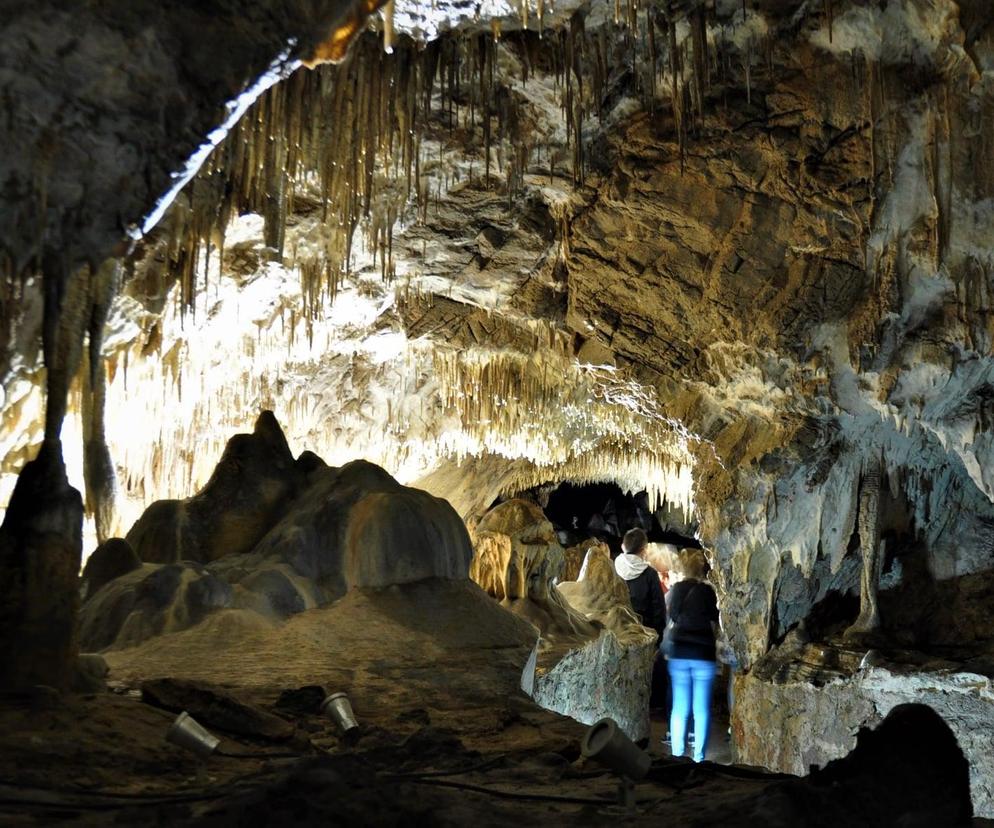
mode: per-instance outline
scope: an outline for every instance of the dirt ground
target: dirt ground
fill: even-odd
[[[194,629],[152,640],[138,649],[106,654],[112,669],[110,691],[84,696],[63,695],[46,688],[0,699],[0,824],[192,825],[600,825],[616,822],[617,777],[609,770],[580,756],[585,726],[538,708],[517,686],[534,638],[533,629],[496,606],[469,584],[428,582],[407,588],[354,593],[331,607],[302,613],[280,627],[261,626],[240,617],[220,615]],[[636,825],[748,825],[769,806],[763,798],[781,782],[750,770],[670,758],[654,732],[650,775],[636,786],[637,810],[625,819]],[[202,759],[165,741],[165,733],[181,707],[222,739],[218,753]],[[362,728],[357,739],[347,741],[313,701],[331,690],[347,690]],[[722,761],[721,745],[714,739],[714,758]],[[791,824],[771,817],[763,825]],[[718,716],[714,728],[728,727]]]

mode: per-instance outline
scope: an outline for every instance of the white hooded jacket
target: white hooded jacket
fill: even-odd
[[[636,578],[648,567],[648,563],[641,556],[625,553],[621,553],[614,561],[615,569],[618,575],[626,581],[630,581]]]

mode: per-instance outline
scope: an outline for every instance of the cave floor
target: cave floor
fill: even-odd
[[[62,695],[46,689],[0,698],[0,824],[197,825],[603,825],[619,821],[611,809],[618,785],[612,772],[579,756],[584,725],[537,707],[518,687],[521,670],[535,639],[533,628],[498,607],[471,584],[427,581],[401,590],[355,591],[333,606],[301,613],[281,625],[259,626],[237,616],[222,616],[183,632],[160,636],[132,649],[107,653],[111,691],[88,695]],[[633,825],[730,826],[799,824],[785,814],[782,785],[805,783],[748,769],[668,758],[655,738],[653,769],[637,787],[638,813],[625,820]],[[358,740],[345,742],[332,721],[302,701],[311,685],[348,691],[362,728]],[[166,729],[181,708],[222,738],[219,753],[203,759],[164,741]],[[850,824],[837,811],[826,811],[826,825]]]
[[[534,628],[502,610],[469,583],[427,582],[400,589],[356,591],[330,607],[303,613],[272,627],[239,613],[220,613],[197,627],[153,638],[136,647],[107,653],[112,692],[73,697],[43,690],[1,700],[0,717],[0,823],[39,824],[60,820],[91,824],[365,824],[498,825],[545,820],[552,824],[602,824],[613,818],[603,812],[617,795],[613,774],[579,758],[584,726],[539,708],[519,690],[520,672],[534,643]],[[663,817],[687,824],[701,798],[730,807],[769,783],[767,779],[722,779],[709,769],[663,758],[657,745],[653,779],[638,786],[645,822]],[[356,744],[345,744],[329,719],[312,709],[279,707],[281,692],[319,684],[330,689],[347,689],[363,731]],[[163,735],[180,708],[222,737],[222,752],[258,755],[247,759],[216,755],[204,760],[166,742]],[[263,753],[291,754],[291,758],[261,757]]]

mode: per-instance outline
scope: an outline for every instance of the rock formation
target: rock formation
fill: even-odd
[[[564,555],[548,520],[535,502],[518,498],[499,504],[481,519],[474,533],[475,552],[469,576],[511,612],[535,625],[538,635],[533,673],[524,680],[535,700],[544,707],[588,724],[610,715],[633,740],[649,736],[648,720],[650,677],[657,635],[640,625],[631,608],[626,586],[614,572],[606,547],[590,551],[584,582],[555,584],[564,566]]]
[[[958,703],[986,705],[994,582],[994,329],[990,323],[994,266],[994,21],[987,0],[676,1],[488,4],[284,0],[163,4],[128,0],[8,2],[0,51],[0,503],[0,686],[70,688],[80,647],[132,644],[209,619],[239,618],[262,627],[340,599],[352,587],[463,577],[472,551],[459,517],[479,528],[474,574],[488,591],[560,642],[608,641],[599,624],[569,607],[553,584],[562,550],[523,512],[518,527],[485,524],[491,504],[539,486],[609,481],[645,496],[659,524],[707,547],[724,622],[754,703],[786,717],[790,703],[808,711],[787,755],[769,756],[742,722],[739,747],[785,769],[846,752],[837,723],[864,724],[927,685],[955,684]],[[968,744],[977,812],[994,817],[979,747]],[[86,575],[79,617],[79,567],[97,547]],[[897,664],[897,683],[865,680]]]
[[[98,551],[87,582],[91,587],[81,612],[82,644],[90,650],[137,645],[151,637],[192,627],[219,610],[250,612],[260,617],[260,623],[273,623],[310,608],[327,605],[355,587],[383,587],[434,578],[465,580],[472,552],[465,526],[448,504],[421,491],[401,486],[379,467],[358,460],[341,468],[329,467],[310,452],[294,460],[272,412],[262,412],[253,433],[233,436],[208,486],[188,501],[153,504],[128,535],[131,544],[117,539],[115,548],[133,546],[141,560],[137,566],[104,562],[110,555],[111,541]],[[119,575],[101,585],[98,570],[116,566]]]

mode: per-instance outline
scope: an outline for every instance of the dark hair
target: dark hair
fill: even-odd
[[[640,528],[633,528],[625,533],[622,543],[623,551],[629,554],[638,554],[644,550],[648,543],[648,538],[646,532]]]

